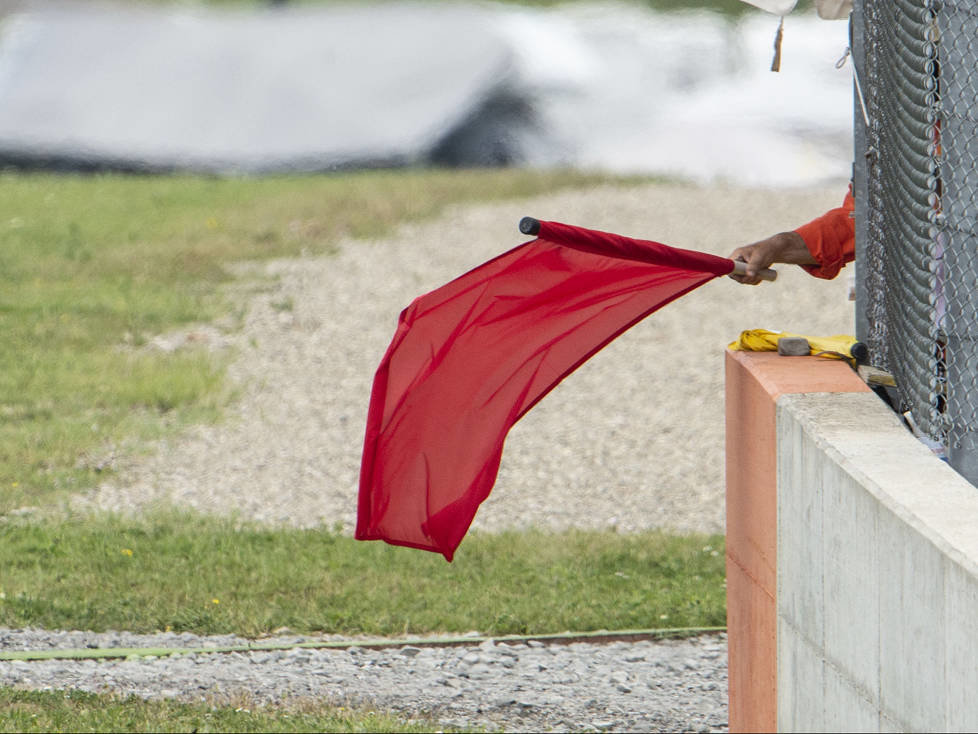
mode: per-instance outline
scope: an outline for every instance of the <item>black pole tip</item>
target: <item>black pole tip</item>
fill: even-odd
[[[869,351],[867,346],[865,343],[857,341],[852,346],[850,349],[851,356],[860,364],[864,364],[868,362],[869,356]]]
[[[539,220],[531,217],[523,217],[519,223],[519,229],[521,233],[528,235],[538,235],[541,226]]]

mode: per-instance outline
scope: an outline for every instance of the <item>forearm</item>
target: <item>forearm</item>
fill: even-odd
[[[829,279],[834,278],[845,264],[852,261],[855,256],[854,202],[850,188],[841,207],[832,210],[794,231],[804,241],[813,258],[813,263],[801,263],[808,273],[816,277]]]
[[[817,265],[818,261],[813,256],[802,237],[796,232],[782,232],[763,240],[737,249],[730,255],[731,259],[744,261],[746,265],[746,275],[732,277],[742,283],[754,285],[760,282],[759,272],[775,263],[794,264],[805,266]]]

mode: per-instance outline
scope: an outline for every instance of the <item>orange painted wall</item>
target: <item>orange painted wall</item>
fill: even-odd
[[[773,352],[728,351],[726,357],[726,541],[729,708],[730,732],[775,732],[777,721],[777,607],[777,483],[776,402],[780,395],[789,393],[869,391],[857,374],[845,362],[813,357],[783,357]]]

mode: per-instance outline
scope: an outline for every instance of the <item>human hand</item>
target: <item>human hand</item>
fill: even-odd
[[[783,232],[749,245],[737,248],[729,255],[729,259],[744,261],[747,270],[744,275],[729,274],[731,278],[743,284],[755,285],[761,282],[760,272],[775,263],[796,264],[817,264],[801,236],[794,232]]]

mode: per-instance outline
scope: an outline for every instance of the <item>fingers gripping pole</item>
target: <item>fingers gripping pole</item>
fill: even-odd
[[[775,281],[777,278],[777,271],[769,268],[759,271],[758,276],[760,279],[768,281]],[[739,260],[735,260],[734,263],[733,275],[746,275],[746,262]]]

